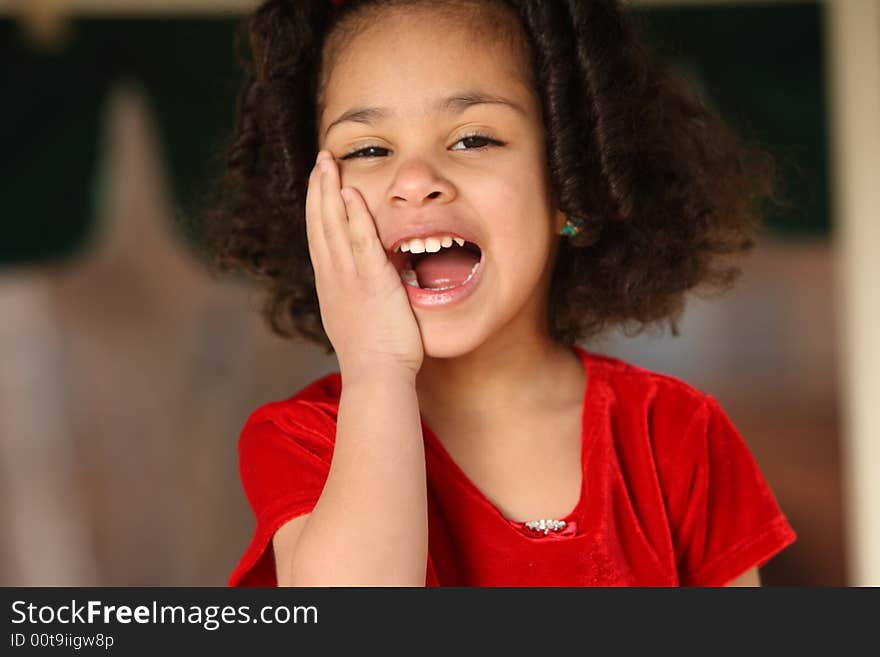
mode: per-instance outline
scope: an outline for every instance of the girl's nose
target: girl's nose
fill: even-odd
[[[392,199],[398,203],[403,202],[418,205],[430,200],[445,199],[450,202],[454,197],[454,189],[451,183],[435,168],[423,162],[412,161],[401,165],[396,174],[390,192]]]

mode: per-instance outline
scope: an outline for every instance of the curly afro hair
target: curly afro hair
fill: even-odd
[[[756,245],[764,201],[778,201],[776,162],[766,150],[745,140],[700,99],[697,89],[685,76],[673,70],[640,39],[631,20],[618,0],[447,0],[430,6],[478,6],[487,11],[506,11],[513,21],[498,21],[495,30],[518,23],[515,33],[506,28],[512,44],[524,37],[533,69],[528,72],[541,102],[546,135],[548,169],[561,211],[584,220],[582,233],[561,241],[549,294],[546,323],[553,341],[569,345],[596,337],[616,325],[631,335],[666,319],[676,337],[689,289],[730,288],[741,270],[725,258],[744,253]],[[322,325],[306,236],[305,201],[309,176],[318,147],[317,126],[322,88],[322,64],[331,61],[336,36],[353,33],[370,18],[371,11],[414,2],[410,0],[269,0],[242,21],[235,45],[244,72],[233,135],[225,154],[225,171],[201,220],[218,271],[241,270],[268,284],[263,312],[273,331],[284,337],[304,337],[334,352]]]

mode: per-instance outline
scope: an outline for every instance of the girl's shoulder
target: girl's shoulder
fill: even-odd
[[[327,429],[332,434],[335,429],[342,384],[340,372],[331,372],[311,382],[288,398],[267,402],[255,409],[248,417],[245,423],[245,430],[255,425],[270,422],[286,432],[295,434],[304,432],[315,433],[327,436]]]
[[[744,470],[756,470],[756,464],[741,434],[714,396],[677,377],[633,364],[619,358],[588,353],[587,360],[592,380],[588,380],[587,416],[600,434],[606,428],[607,438],[625,451],[640,452],[647,450],[661,477],[675,483],[685,469],[718,459],[728,463],[738,462]]]
[[[618,357],[591,352],[578,348],[581,355],[585,360],[588,377],[588,394],[605,398],[606,402],[613,403],[618,410],[637,408],[647,409],[659,404],[676,406],[682,411],[710,406],[715,401],[712,396],[694,385],[676,376],[637,365]]]

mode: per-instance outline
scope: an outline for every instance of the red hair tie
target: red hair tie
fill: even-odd
[[[343,4],[344,0],[331,0],[332,4],[337,8]]]

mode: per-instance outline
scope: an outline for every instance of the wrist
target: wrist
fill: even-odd
[[[399,384],[415,387],[417,373],[407,366],[384,362],[375,364],[361,363],[356,366],[340,366],[340,372],[343,386],[351,386],[364,384],[374,386],[386,387],[390,385]]]

